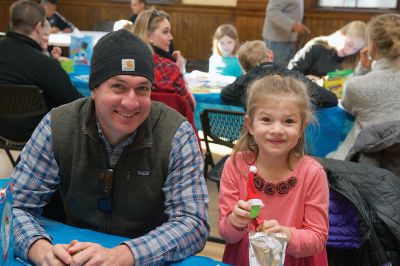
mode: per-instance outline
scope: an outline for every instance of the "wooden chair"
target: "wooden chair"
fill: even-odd
[[[12,150],[22,150],[37,125],[43,117],[48,111],[43,95],[43,91],[35,85],[25,85],[3,84],[0,88],[0,148],[4,149],[14,167],[15,167],[19,159],[15,160],[10,152]]]

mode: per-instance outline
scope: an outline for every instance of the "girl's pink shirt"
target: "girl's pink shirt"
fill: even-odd
[[[258,192],[265,206],[261,211],[259,217],[265,220],[276,219],[281,225],[289,227],[292,233],[292,237],[290,242],[287,247],[286,254],[295,257],[303,257],[315,255],[324,249],[328,235],[328,219],[329,189],[326,174],[322,166],[314,159],[308,156],[304,156],[302,160],[294,170],[290,176],[295,176],[298,181],[295,187],[289,190],[288,194],[280,194],[268,195],[263,192]],[[233,163],[232,156],[226,161],[221,178],[219,197],[219,230],[220,234],[228,244],[233,244],[241,240],[247,233],[255,230],[250,222],[246,230],[240,231],[236,230],[229,222],[227,217],[232,211],[238,200],[245,200],[247,194],[246,187],[250,163],[254,161],[254,156],[246,152],[246,159],[240,152],[236,156],[236,161],[237,169]]]

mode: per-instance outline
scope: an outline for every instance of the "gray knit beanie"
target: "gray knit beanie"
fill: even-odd
[[[121,29],[117,31],[111,32],[100,38],[94,47],[90,65],[89,88],[92,90],[103,82],[112,77],[118,75],[133,75],[145,77],[153,83],[154,77],[154,66],[152,54],[147,45],[138,37],[126,29]]]

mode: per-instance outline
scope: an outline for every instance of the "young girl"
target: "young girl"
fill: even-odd
[[[248,233],[253,231],[278,232],[286,235],[288,242],[284,266],[297,265],[327,265],[327,258],[325,249],[328,233],[328,208],[329,194],[327,178],[323,168],[316,160],[304,154],[305,139],[304,132],[307,124],[313,117],[306,86],[294,77],[274,75],[263,77],[250,85],[247,101],[247,112],[245,118],[245,127],[231,157],[226,161],[221,178],[219,200],[219,232],[226,242],[223,262],[235,265],[249,265],[248,247],[249,243]],[[245,201],[248,193],[246,185],[249,173],[249,169],[253,164],[257,169],[254,180],[254,185],[257,192],[264,205],[257,219],[260,223],[255,227],[253,220],[249,218],[250,205]]]
[[[227,24],[223,24],[217,28],[214,34],[212,43],[213,45],[212,49],[213,53],[209,60],[209,73],[214,74],[218,74],[237,77],[241,75],[242,72],[236,53],[239,47],[239,43],[238,34],[236,29],[233,25]]]

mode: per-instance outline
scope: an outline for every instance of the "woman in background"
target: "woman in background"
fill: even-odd
[[[355,120],[351,130],[338,150],[328,155],[329,157],[339,159],[345,159],[349,151],[354,144],[359,132],[365,127],[374,124],[389,121],[399,120],[400,114],[400,14],[385,14],[372,18],[367,27],[367,47],[369,56],[375,61],[372,65],[370,72],[364,75],[351,78],[347,84],[342,104],[346,111],[355,116]],[[364,67],[369,65],[364,63]]]
[[[178,93],[184,97],[187,101],[192,110],[194,110],[195,106],[194,98],[188,89],[183,78],[183,72],[185,60],[179,51],[175,51],[171,54],[169,50],[170,44],[173,38],[171,31],[171,18],[167,13],[161,10],[151,9],[142,11],[138,16],[132,29],[132,32],[148,44],[153,54],[153,58],[155,66],[154,71],[154,83],[153,90],[159,92]]]

